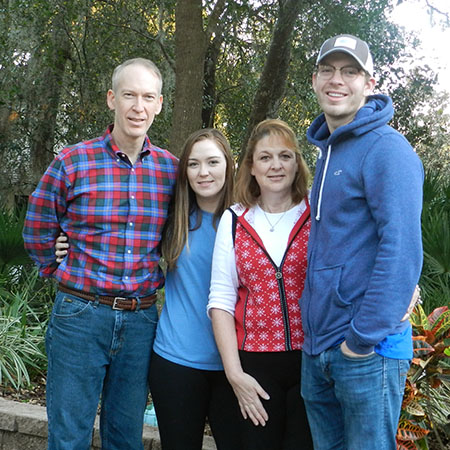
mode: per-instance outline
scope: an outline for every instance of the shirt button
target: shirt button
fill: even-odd
[[[133,195],[131,195],[131,199],[133,199],[134,201],[135,197],[134,195]]]
[[[127,280],[130,278],[127,276],[124,277],[126,281]]]
[[[133,226],[133,222],[131,222],[129,224],[131,228]]]
[[[128,251],[127,249],[127,253],[130,254],[131,252],[130,248]]]

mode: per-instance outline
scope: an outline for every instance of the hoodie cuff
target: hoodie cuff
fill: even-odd
[[[367,355],[373,352],[374,352],[374,346],[372,345],[367,345],[363,343],[359,340],[357,336],[350,332],[345,336],[345,340],[348,347],[351,351],[360,355]]]

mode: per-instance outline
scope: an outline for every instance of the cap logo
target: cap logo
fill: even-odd
[[[355,50],[356,48],[357,42],[356,40],[346,36],[342,36],[337,38],[334,44],[334,47],[346,47]]]

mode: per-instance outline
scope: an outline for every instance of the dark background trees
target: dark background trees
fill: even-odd
[[[379,89],[392,95],[396,109],[394,124],[416,147],[427,165],[445,174],[449,166],[449,118],[445,111],[449,96],[435,91],[436,75],[427,66],[411,69],[412,58],[408,51],[414,44],[414,37],[406,35],[386,18],[395,0],[270,0],[263,2],[251,1],[153,0],[0,0],[0,156],[3,163],[0,168],[0,198],[29,193],[56,152],[64,145],[101,134],[112,118],[106,107],[105,98],[113,68],[127,58],[141,56],[154,60],[164,74],[164,108],[149,132],[152,141],[178,155],[185,137],[200,126],[216,126],[223,130],[230,140],[237,157],[244,147],[249,131],[254,124],[267,117],[281,117],[297,131],[309,163],[312,167],[316,155],[304,140],[305,130],[319,110],[309,83],[316,53],[322,41],[331,35],[344,32],[355,33],[370,43],[376,61]]]

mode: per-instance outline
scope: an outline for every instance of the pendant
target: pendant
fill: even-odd
[[[273,226],[271,229],[270,227],[270,232],[273,232],[274,230]]]

